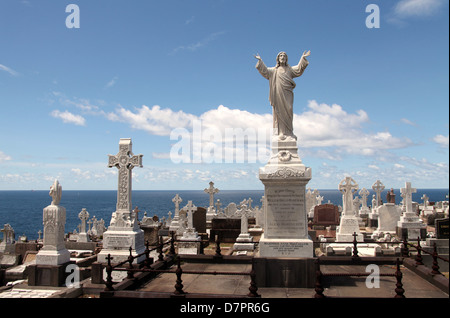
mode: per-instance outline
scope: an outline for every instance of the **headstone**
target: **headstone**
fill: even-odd
[[[241,220],[236,218],[216,218],[212,220],[212,227],[210,231],[210,241],[215,241],[217,235],[220,237],[220,241],[224,243],[234,243],[239,235],[241,230]]]
[[[336,227],[334,226],[339,225],[339,210],[337,205],[331,204],[326,203],[328,204],[317,205],[315,208],[314,214],[313,229],[315,225],[316,226],[325,227],[331,226]]]
[[[253,238],[249,233],[248,228],[248,212],[249,211],[245,210],[241,212],[241,228],[240,233],[236,240],[236,242],[233,246],[233,249],[239,251],[245,250],[248,251],[253,251],[254,249]]]
[[[15,241],[15,234],[13,229],[10,224],[4,224],[4,227],[0,231],[3,232],[3,239],[1,243],[0,244],[0,253],[9,254],[14,254],[15,249],[14,245]]]
[[[392,187],[389,192],[388,190],[387,196],[386,194],[386,199],[387,203],[391,203],[394,204],[396,203],[395,199],[396,195],[395,196],[394,190]]]
[[[43,247],[41,248],[36,256],[36,265],[59,265],[67,263],[70,261],[70,252],[66,249],[64,239],[65,232],[66,212],[65,208],[59,205],[60,203],[62,192],[62,187],[56,179],[50,189],[49,195],[52,197],[52,201],[50,205],[44,208],[43,213],[43,222],[44,232]]]
[[[178,244],[178,254],[198,254],[199,250],[199,243],[192,241],[196,241],[200,242],[201,238],[198,233],[194,227],[194,223],[193,221],[195,212],[197,211],[197,206],[193,205],[192,201],[188,201],[188,203],[183,209],[187,214],[187,227],[183,233],[183,235],[180,239],[180,241]],[[187,241],[189,242],[182,242]]]
[[[372,186],[372,189],[375,191],[376,195],[376,207],[380,206],[381,204],[381,193],[385,188],[384,184],[379,180],[376,180]],[[373,209],[373,206],[372,207]]]
[[[205,193],[209,194],[209,205],[207,209],[207,215],[206,217],[208,222],[211,222],[212,218],[213,218],[217,215],[217,211],[215,210],[214,203],[214,195],[218,193],[220,189],[214,188],[214,182],[211,181],[209,184],[209,188],[205,188],[204,191]]]
[[[358,189],[358,185],[353,178],[347,177],[339,183],[338,189],[342,192],[343,196],[343,210],[340,222],[339,228],[336,234],[336,241],[341,242],[352,242],[354,238],[354,233],[356,233],[356,238],[358,242],[363,242],[364,240],[363,236],[360,232],[359,225],[359,221],[355,214],[353,206],[353,195]]]
[[[201,207],[197,207],[196,211],[193,215],[193,226],[195,229],[199,234],[204,234],[208,232],[206,230],[207,228],[206,224],[207,220],[207,212],[205,208]]]
[[[378,212],[379,216],[378,221],[378,227],[374,234],[376,235],[380,233],[388,233],[392,234],[396,233],[396,228],[397,224],[400,219],[401,209],[392,203],[386,203],[379,207],[378,208]]]
[[[405,182],[405,187],[400,189],[403,199],[403,205],[405,206],[405,210],[397,223],[397,235],[402,239],[417,240],[417,237],[425,238],[426,234],[426,224],[418,217],[416,212],[413,207],[412,194],[417,192],[416,189],[411,187],[411,182]]]
[[[180,211],[179,206],[182,201],[182,199],[177,193],[176,195],[172,200],[172,201],[175,205],[175,214],[170,226],[169,229],[170,232],[174,232],[177,234],[181,234],[179,233],[180,225]]]
[[[118,263],[128,259],[130,246],[133,257],[134,256],[141,254],[145,251],[144,232],[140,228],[135,213],[131,212],[132,206],[132,202],[131,198],[132,192],[132,169],[135,167],[142,167],[142,159],[143,155],[134,155],[132,151],[132,142],[130,138],[121,138],[119,144],[119,153],[116,155],[109,155],[109,160],[108,167],[116,167],[118,170],[118,185],[116,210],[112,215],[110,225],[105,233],[103,233],[103,248],[98,255],[98,262],[106,263],[108,254],[113,257],[113,263]],[[137,259],[138,264],[145,259],[145,254]]]
[[[366,188],[362,188],[359,192],[359,194],[361,197],[361,207],[359,211],[359,215],[362,217],[368,217],[366,216],[370,213],[370,209],[368,208],[367,201],[367,197],[368,197],[370,193],[369,192]]]
[[[436,219],[435,222],[435,228],[436,238],[439,239],[449,239],[449,218],[446,218],[442,219]]]
[[[140,227],[144,232],[144,239],[146,243],[148,242],[150,246],[157,246],[159,243],[159,237],[158,235],[161,228],[161,222],[159,222],[159,220],[157,216],[149,217],[148,218],[146,213],[144,213],[144,217],[142,219],[140,223]]]
[[[88,211],[84,208],[82,208],[82,210],[78,215],[78,216],[81,221],[80,228],[80,233],[79,231],[77,242],[89,242],[90,240],[86,230],[86,221],[88,220],[89,216],[89,215]]]

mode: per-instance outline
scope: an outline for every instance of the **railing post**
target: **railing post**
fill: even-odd
[[[177,265],[176,273],[177,279],[176,281],[174,294],[179,295],[185,294],[185,292],[183,290],[183,286],[181,276],[182,276],[181,261],[180,257],[178,257],[177,260],[178,264]]]
[[[437,257],[438,256],[436,242],[434,242],[433,247],[433,252],[432,256],[433,258],[432,273],[433,275],[440,274],[438,262]]]
[[[402,253],[402,257],[409,257],[409,249],[407,241],[407,238],[404,238],[403,243]]]
[[[149,242],[147,239],[146,244],[145,255],[146,257],[144,263],[144,268],[150,268],[151,263],[150,258]]]
[[[161,236],[159,236],[159,250],[158,261],[164,261],[163,250],[163,237]]]
[[[133,269],[133,262],[134,258],[132,254],[132,248],[130,245],[129,252],[128,260],[129,264],[128,267],[129,269]],[[127,272],[127,278],[129,279],[133,279],[134,277],[133,271],[129,270]]]
[[[106,270],[107,276],[105,284],[106,286],[104,290],[107,291],[114,291],[112,279],[112,268],[111,261],[113,258],[109,253],[107,256],[107,263]]]
[[[169,252],[171,255],[175,255],[176,254],[175,247],[175,231],[171,231],[170,234],[171,232],[171,237],[170,248]]]
[[[257,293],[258,287],[257,289],[256,278],[256,272],[254,268],[254,259],[252,259],[252,268],[250,274],[251,281],[250,284],[249,291],[250,291],[248,295],[250,297],[262,297]]]
[[[359,258],[358,254],[357,245],[357,235],[355,231],[353,234],[354,239],[353,237],[353,253],[352,258],[354,259]]]
[[[417,240],[418,245],[417,248],[417,254],[415,259],[416,261],[416,265],[424,265],[422,261],[421,248],[422,250],[420,243],[420,237],[418,237]]]
[[[220,242],[220,235],[217,235],[216,244],[215,256],[218,257],[223,256],[221,255]]]
[[[315,261],[316,267],[316,273],[315,292],[314,298],[323,298],[327,297],[323,294],[324,289],[322,285],[322,273],[320,269],[320,261],[318,257]]]
[[[400,262],[399,258],[397,258],[396,265],[397,269],[395,273],[395,276],[397,281],[395,290],[396,294],[394,297],[395,298],[405,298],[404,293],[405,292],[403,288],[402,279],[402,273],[400,269]]]
[[[204,241],[202,240],[200,240],[199,254],[202,255],[204,255]]]

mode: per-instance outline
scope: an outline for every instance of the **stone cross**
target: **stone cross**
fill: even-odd
[[[91,233],[91,226],[93,222],[91,221],[93,220],[90,220],[87,222],[88,226],[88,233]]]
[[[142,212],[138,209],[137,205],[134,210],[133,209],[135,219],[137,223],[139,220],[139,212]]]
[[[40,242],[41,238],[42,232],[40,229],[38,232],[38,239]]]
[[[176,195],[172,200],[172,201],[175,205],[175,214],[174,219],[175,217],[178,221],[179,215],[179,205],[182,201],[181,196],[180,198],[178,194],[176,194]]]
[[[216,203],[216,205],[217,213],[221,212],[221,208],[222,204],[219,198]]]
[[[378,180],[372,185],[372,189],[376,192],[377,207],[378,207],[380,203],[381,193],[385,188],[384,184],[379,180]]]
[[[324,197],[319,195],[317,196],[316,197],[316,203],[317,205],[321,205],[324,198]]]
[[[339,184],[338,188],[343,194],[343,215],[348,215],[353,212],[353,193],[357,191],[358,189],[358,185],[353,178],[349,177],[344,178]]]
[[[429,197],[425,194],[420,198],[423,200],[423,209],[425,210],[427,208],[428,204]]]
[[[411,213],[415,212],[412,209],[412,193],[416,193],[417,191],[417,189],[411,187],[411,182],[405,182],[405,188],[401,188],[400,191],[402,195],[403,193],[404,199],[404,203],[406,206],[406,213]]]
[[[367,198],[370,193],[366,188],[362,188],[359,192],[360,197],[361,195],[362,202],[361,200],[362,205],[362,209],[367,208]]]
[[[0,230],[2,233],[3,231],[3,242],[10,244],[14,242],[14,236],[15,236],[13,228],[9,225],[11,224],[4,224],[4,228]]]
[[[354,213],[356,214],[358,213],[360,204],[361,204],[360,199],[358,196],[355,196],[354,200],[353,198]]]
[[[248,232],[248,215],[247,210],[243,210],[241,216],[241,234],[247,234]]]
[[[188,204],[183,208],[186,212],[187,213],[188,225],[188,229],[193,229],[193,214],[196,212],[197,208],[195,205],[193,205],[192,201],[188,201]]]
[[[121,138],[119,144],[119,151],[117,155],[109,155],[108,167],[115,167],[119,170],[118,177],[117,207],[117,211],[127,212],[129,213],[131,209],[132,174],[132,169],[137,166],[142,167],[142,154],[136,155],[132,154],[132,143],[130,138]]]
[[[253,201],[250,197],[247,201],[248,205],[248,209],[252,209],[252,205]]]
[[[214,194],[216,194],[220,191],[218,190],[220,189],[214,188],[214,183],[212,181],[209,183],[210,187],[209,188],[205,188],[204,191],[205,193],[209,194],[210,198],[210,202],[209,205],[210,207],[214,207]]]
[[[80,232],[85,233],[86,231],[86,221],[88,220],[89,216],[89,214],[86,208],[82,208],[82,210],[78,215],[81,221]]]

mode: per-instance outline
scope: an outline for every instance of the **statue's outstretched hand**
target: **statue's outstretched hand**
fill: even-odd
[[[309,51],[304,51],[303,55],[302,56],[302,57],[306,57],[310,56],[311,52],[308,50]]]
[[[258,52],[256,55],[254,55],[255,58],[259,60],[261,60],[261,58]]]

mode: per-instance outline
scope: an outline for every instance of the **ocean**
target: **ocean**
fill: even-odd
[[[43,231],[42,223],[43,209],[51,203],[48,189],[39,191],[0,191],[0,229],[7,223],[11,225],[15,232],[16,240],[23,234],[30,240],[38,239],[38,230]],[[66,218],[65,233],[72,232],[80,223],[78,216],[83,207],[89,212],[91,219],[94,215],[98,220],[104,219],[106,228],[109,224],[112,214],[116,207],[117,191],[110,190],[104,191],[95,190],[89,191],[63,190],[60,204],[66,208]],[[156,216],[160,218],[167,217],[170,210],[174,216],[174,205],[171,199],[178,193],[183,200],[179,208],[184,207],[191,199],[196,206],[207,207],[209,204],[209,195],[202,191],[167,191],[155,191],[133,190],[132,195],[132,206],[140,209],[139,219],[142,219],[145,211],[148,217]],[[253,202],[252,206],[262,206],[260,201],[264,190],[222,190],[214,196],[214,200],[220,199],[223,208],[232,202],[238,204],[245,199],[252,198]],[[426,194],[431,202],[435,202],[447,200],[448,189],[419,189],[413,195],[413,201],[422,203],[421,195]],[[342,205],[342,194],[337,190],[327,189],[323,190],[317,189],[324,198],[322,203],[330,202],[337,205]],[[400,205],[401,199],[399,189],[393,191],[396,195],[396,203]],[[369,189],[368,204],[370,207],[373,191]],[[385,202],[387,189],[380,195]]]

